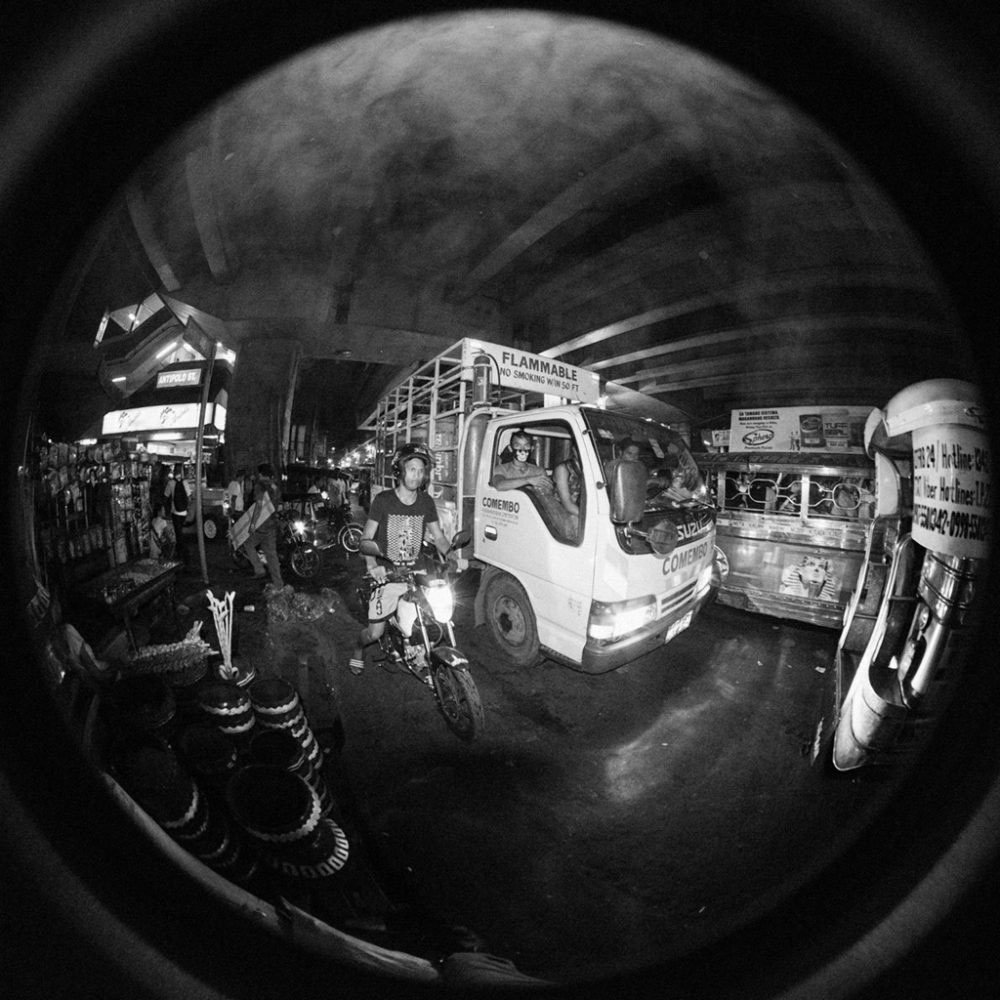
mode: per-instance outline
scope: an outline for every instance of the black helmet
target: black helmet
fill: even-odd
[[[425,465],[423,483],[427,482],[431,468],[434,462],[433,452],[424,444],[419,442],[409,442],[399,447],[394,454],[391,465],[392,474],[401,481],[403,465],[408,459],[415,457],[422,459]]]

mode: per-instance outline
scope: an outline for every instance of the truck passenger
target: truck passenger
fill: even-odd
[[[567,538],[574,540],[578,537],[580,525],[580,501],[582,485],[582,471],[575,445],[571,445],[571,452],[568,458],[556,466],[553,472],[553,478],[557,495],[565,512],[563,531]]]
[[[429,535],[442,556],[448,555],[449,543],[440,526],[436,506],[425,490],[433,463],[431,453],[425,445],[415,442],[402,445],[394,455],[391,468],[396,480],[396,488],[383,490],[372,500],[370,512],[363,533],[363,538],[375,540],[381,552],[395,565],[412,565],[419,558],[425,532]],[[379,640],[384,633],[387,620],[395,611],[400,598],[408,588],[407,583],[387,582],[387,566],[378,563],[375,557],[365,555],[367,570],[373,581],[368,613],[369,624],[362,630],[349,662],[349,669],[356,675],[363,672],[365,665],[365,649]]]
[[[499,464],[494,469],[491,484],[495,489],[503,491],[529,487],[543,494],[553,495],[554,487],[543,468],[529,461],[533,444],[531,436],[519,429],[511,437],[511,450],[513,454],[513,460]]]
[[[620,462],[640,462],[640,444],[629,437],[625,437],[617,443],[617,456],[604,464],[605,479],[610,482],[613,477],[613,470]]]

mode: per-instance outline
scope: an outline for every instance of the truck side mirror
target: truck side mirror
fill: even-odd
[[[608,485],[611,503],[611,521],[618,525],[637,523],[642,519],[646,495],[646,489],[648,474],[644,465],[637,461],[619,461],[614,464],[610,481]]]

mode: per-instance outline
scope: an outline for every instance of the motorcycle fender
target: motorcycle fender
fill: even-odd
[[[453,647],[441,646],[433,649],[431,653],[432,662],[451,667],[455,667],[468,668],[468,658],[461,651]]]

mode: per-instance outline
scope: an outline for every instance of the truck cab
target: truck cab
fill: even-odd
[[[467,430],[483,439],[463,446],[478,453],[474,490],[463,505],[463,515],[472,514],[472,557],[484,566],[476,604],[478,622],[485,621],[506,657],[522,666],[537,662],[540,652],[594,674],[614,669],[668,641],[689,625],[694,614],[709,597],[715,557],[714,507],[708,502],[705,485],[682,437],[665,426],[578,404],[545,408],[470,422]],[[511,437],[526,432],[533,443],[529,461],[552,478],[560,464],[574,458],[579,468],[579,517],[569,517],[554,490],[497,488],[496,470],[509,460]],[[626,460],[619,452],[623,440],[638,447],[638,459]]]

